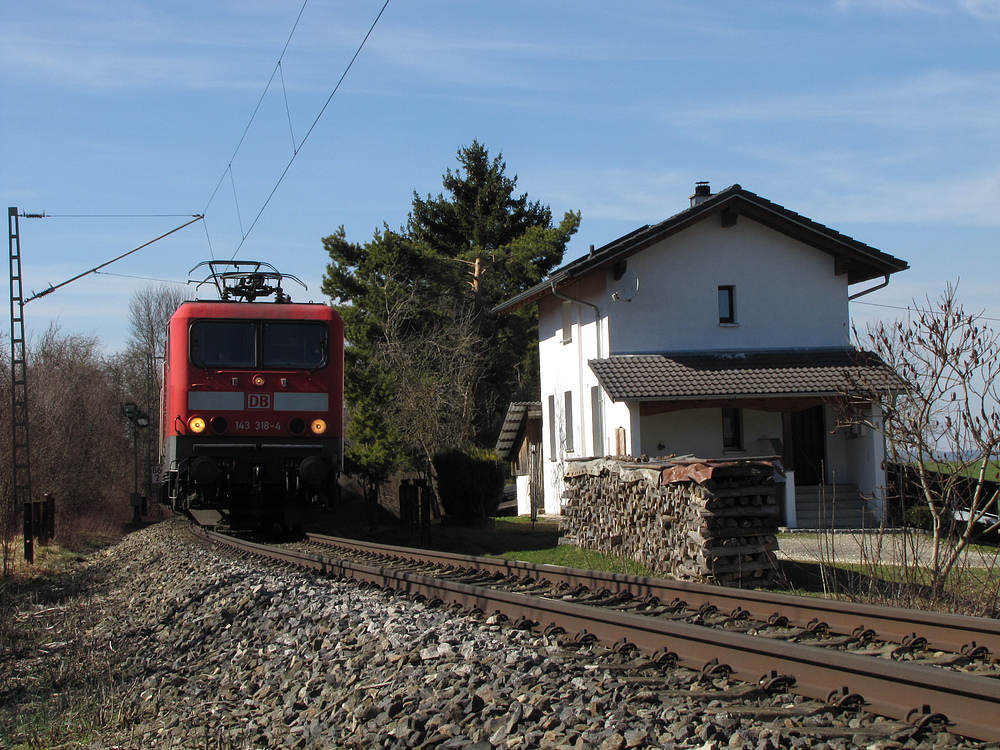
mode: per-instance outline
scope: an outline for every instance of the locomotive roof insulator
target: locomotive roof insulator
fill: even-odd
[[[283,279],[289,279],[299,284],[304,289],[309,289],[301,280],[289,274],[283,274],[270,264],[258,261],[213,260],[202,262],[190,270],[189,275],[202,266],[209,266],[209,275],[196,285],[199,287],[210,282],[215,286],[221,300],[239,300],[252,302],[259,298],[274,296],[274,303],[290,303],[292,298],[281,287]]]

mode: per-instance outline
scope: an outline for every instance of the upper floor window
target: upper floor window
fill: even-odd
[[[736,324],[735,301],[735,287],[731,285],[718,286],[719,324]]]
[[[561,310],[562,314],[562,344],[568,344],[572,342],[573,308],[573,303],[569,301],[563,301]]]

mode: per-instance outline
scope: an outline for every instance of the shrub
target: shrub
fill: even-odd
[[[434,455],[433,463],[437,479],[438,494],[445,514],[457,521],[467,523],[495,515],[499,506],[507,472],[505,463],[493,452],[477,448],[456,448]]]
[[[926,531],[932,531],[934,517],[930,508],[925,505],[916,505],[910,507],[905,511],[904,516],[906,523],[909,527]]]

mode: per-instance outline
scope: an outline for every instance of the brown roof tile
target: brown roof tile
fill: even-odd
[[[741,352],[721,352],[673,354],[619,355],[589,362],[600,383],[613,400],[674,400],[752,397],[834,396],[843,392],[851,378],[865,381],[889,392],[901,386],[898,377],[875,355],[850,349],[815,349]]]

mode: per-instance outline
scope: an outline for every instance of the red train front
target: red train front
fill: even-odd
[[[326,305],[291,303],[279,287],[268,287],[267,282],[282,275],[258,270],[260,265],[237,261],[236,266],[255,265],[254,273],[239,269],[221,280],[222,301],[183,302],[168,322],[161,418],[161,451],[165,475],[161,498],[175,509],[188,512],[202,523],[274,523],[295,527],[304,523],[309,502],[323,502],[334,492],[343,461],[343,324],[337,312]],[[232,301],[234,294],[250,300],[276,290],[276,302]]]

